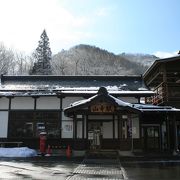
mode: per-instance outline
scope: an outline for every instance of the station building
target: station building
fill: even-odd
[[[148,70],[144,73],[143,78],[146,85],[155,93],[153,96],[146,98],[146,103],[147,103],[159,106],[171,106],[176,108],[180,108],[180,55],[177,55],[177,56],[161,59],[156,60]],[[175,127],[174,131],[177,137],[179,143],[177,144],[180,144],[180,119],[177,114],[176,116]],[[175,137],[170,135],[169,139],[173,142],[176,138],[173,138]]]
[[[180,120],[180,110],[169,106],[158,106],[150,104],[144,104],[145,99],[154,95],[154,92],[147,88],[143,80],[142,76],[14,76],[2,75],[0,87],[0,142],[23,142],[23,146],[27,146],[33,148],[39,148],[39,134],[44,130],[47,134],[47,143],[53,147],[62,147],[70,145],[73,150],[104,149],[113,149],[129,151],[172,151],[178,149],[179,143],[178,136],[176,132],[177,127],[176,123]]]

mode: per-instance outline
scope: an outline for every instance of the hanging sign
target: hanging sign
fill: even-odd
[[[100,103],[98,104],[92,105],[90,108],[91,112],[108,113],[114,112],[115,108],[113,105],[105,103]]]

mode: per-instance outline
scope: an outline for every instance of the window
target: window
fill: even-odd
[[[45,131],[49,137],[54,137],[52,138],[59,137],[60,133],[59,122],[59,112],[55,111],[46,112],[40,111],[41,112],[27,111],[11,111],[10,114],[9,127],[8,136],[12,138],[15,137],[24,137],[26,138],[39,137],[40,132],[41,132]]]

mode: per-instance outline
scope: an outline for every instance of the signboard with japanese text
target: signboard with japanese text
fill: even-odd
[[[107,113],[111,113],[115,111],[115,107],[113,105],[106,103],[99,103],[94,105],[93,104],[90,108],[91,113],[92,112]]]

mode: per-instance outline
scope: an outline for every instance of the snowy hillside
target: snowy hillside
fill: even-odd
[[[135,54],[125,54],[125,53],[118,55],[116,55],[107,51],[94,46],[86,45],[81,45],[83,44],[75,46],[68,50],[63,50],[57,54],[53,56],[53,60],[52,64],[53,66],[54,74],[61,75],[136,75],[143,74],[145,71],[153,62],[157,57],[151,55]]]
[[[123,53],[118,56],[120,56],[126,58],[131,61],[137,63],[141,64],[148,67],[152,65],[152,64],[156,59],[160,59],[159,58],[153,55],[146,54],[142,54],[138,53],[137,54],[127,53]]]

